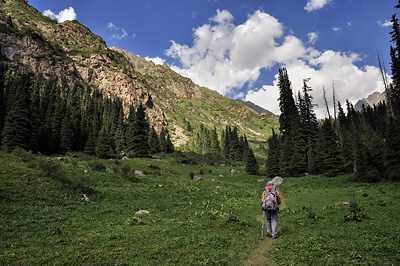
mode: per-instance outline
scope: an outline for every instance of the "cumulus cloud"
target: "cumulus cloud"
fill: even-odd
[[[323,102],[323,87],[330,93],[335,83],[336,97],[343,104],[347,99],[354,101],[367,96],[374,91],[382,89],[378,68],[371,66],[358,67],[363,60],[363,56],[350,52],[346,53],[329,50],[322,52],[312,47],[319,35],[314,32],[308,33],[308,41],[305,45],[295,36],[284,32],[285,26],[270,15],[261,11],[250,14],[243,24],[237,25],[233,24],[233,16],[226,10],[218,10],[216,15],[210,19],[208,23],[193,30],[193,44],[189,46],[172,41],[171,47],[166,51],[166,55],[179,60],[180,66],[172,65],[171,68],[182,75],[190,78],[196,83],[217,91],[224,95],[235,96],[245,100],[251,101],[273,112],[279,114],[277,74],[272,84],[266,84],[257,89],[253,87],[254,82],[258,80],[261,70],[279,67],[286,67],[294,90],[301,90],[304,78],[312,78],[308,83],[313,89],[312,93],[315,103],[320,106],[315,109],[318,117],[323,117],[325,108]],[[332,108],[334,106],[328,93],[328,99]],[[246,91],[245,87],[252,88]]]
[[[384,27],[390,27],[392,26],[392,22],[387,20],[383,21],[385,22],[379,21],[377,22],[379,26]]]
[[[118,27],[111,22],[110,21],[107,25],[107,28],[113,31],[112,39],[116,39],[120,40],[128,36],[128,34],[124,28],[122,28]],[[134,39],[135,35],[135,33],[133,36]]]
[[[77,18],[74,8],[70,7],[68,8],[63,10],[56,14],[50,10],[45,10],[43,13],[44,16],[47,16],[53,19],[55,19],[60,23],[69,20],[69,21],[74,20]]]
[[[150,61],[154,63],[154,64],[163,65],[165,63],[165,59],[163,59],[159,57],[151,58],[146,56],[144,59],[148,61]]]
[[[217,10],[217,15],[210,19],[209,23],[197,28],[193,32],[194,39],[193,46],[182,45],[172,41],[171,47],[166,51],[166,55],[179,60],[183,67],[174,65],[170,67],[181,74],[190,78],[197,83],[215,90],[223,94],[227,94],[234,88],[239,88],[247,83],[251,83],[257,80],[260,74],[260,69],[273,67],[277,62],[288,62],[303,55],[305,50],[300,40],[291,35],[283,36],[283,25],[275,18],[261,11],[257,11],[248,17],[246,22],[236,27],[233,23],[233,16],[226,10]]]
[[[332,1],[333,0],[309,0],[304,8],[306,10],[309,12],[323,8],[326,5]]]

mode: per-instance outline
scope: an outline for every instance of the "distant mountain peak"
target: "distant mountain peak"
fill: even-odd
[[[375,91],[366,98],[364,98],[358,101],[355,106],[354,105],[355,110],[360,111],[363,109],[363,106],[367,106],[366,107],[375,105],[379,103],[380,102],[385,101],[385,94],[377,91]]]
[[[238,99],[236,99],[236,101],[241,102],[247,106],[250,109],[256,113],[262,115],[272,115],[276,117],[279,117],[273,113],[272,112],[257,105],[250,101],[245,101]]]

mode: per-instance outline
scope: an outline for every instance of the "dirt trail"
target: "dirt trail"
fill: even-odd
[[[244,261],[244,265],[249,266],[265,266],[270,265],[269,258],[273,247],[276,242],[281,240],[278,233],[278,239],[273,239],[269,237],[266,236],[266,224],[264,224],[264,238],[256,248],[249,256],[248,260]],[[262,211],[261,214],[257,216],[257,221],[261,222],[260,223],[260,227],[258,232],[261,239],[261,229],[262,215]],[[283,198],[282,199],[282,204],[280,205],[280,209],[286,208],[285,207],[285,206]],[[280,193],[280,194],[282,198],[282,193]]]

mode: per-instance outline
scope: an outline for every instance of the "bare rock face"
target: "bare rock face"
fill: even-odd
[[[78,74],[73,63],[73,62],[65,60],[58,60],[47,43],[40,39],[35,39],[29,36],[18,37],[0,32],[0,37],[1,55],[8,59],[12,65],[49,78],[52,77],[58,77],[59,83],[72,84],[74,79],[78,79]]]

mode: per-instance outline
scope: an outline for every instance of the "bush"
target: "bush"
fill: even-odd
[[[57,180],[65,180],[65,171],[63,167],[60,162],[54,159],[51,159],[43,157],[38,157],[36,161],[37,162],[37,166],[42,172],[44,176]]]
[[[93,171],[104,172],[108,169],[101,163],[99,162],[91,162],[90,164],[89,162],[89,166]]]
[[[133,182],[137,182],[138,180],[137,176],[136,176],[134,171],[127,165],[123,165],[120,169],[114,168],[114,172],[116,172],[118,176],[122,178]]]
[[[16,147],[13,152],[13,154],[19,157],[20,157],[23,162],[29,162],[31,163],[35,161],[37,156],[33,155],[32,151],[26,151],[25,149],[18,147]]]

